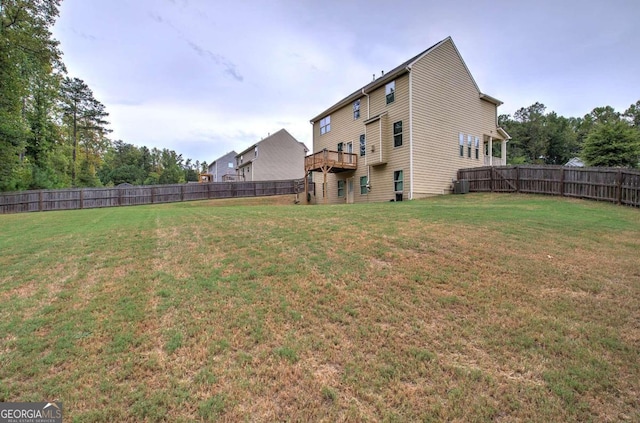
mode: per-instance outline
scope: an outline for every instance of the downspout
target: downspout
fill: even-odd
[[[368,156],[366,153],[366,145],[367,141],[366,132],[366,124],[365,126],[365,164],[367,167],[367,193],[368,194],[370,185],[371,181],[370,180],[370,167],[368,164]],[[361,91],[363,95],[367,97],[367,120],[370,119],[370,100],[369,96],[365,91],[363,87]],[[369,201],[369,199],[368,195],[367,196],[367,201]]]
[[[413,111],[412,88],[412,76],[411,67],[406,67],[409,72],[409,144],[410,142],[409,149],[410,171],[410,187],[409,200],[413,200],[414,184],[414,171],[413,148]]]

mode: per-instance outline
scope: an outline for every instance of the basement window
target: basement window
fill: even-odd
[[[394,191],[397,192],[402,192],[403,190],[403,172],[404,171],[400,170],[398,171],[394,171]]]
[[[345,181],[343,180],[338,180],[337,183],[338,197],[344,197],[345,195]]]
[[[320,120],[320,134],[322,135],[331,131],[331,120],[330,115]]]
[[[368,194],[367,181],[367,176],[364,176],[360,177],[360,193],[361,195],[365,195]]]

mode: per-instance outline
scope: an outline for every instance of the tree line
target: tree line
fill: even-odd
[[[140,147],[119,140],[113,141],[109,138],[108,112],[83,80],[68,75],[57,40],[52,37],[51,29],[59,13],[60,0],[0,0],[0,191],[115,185],[122,183],[143,184],[178,183],[197,180],[199,171],[207,169],[206,163],[193,162],[172,150]]]
[[[507,164],[538,164],[563,165],[573,158],[578,157],[588,166],[617,167],[625,167],[636,168],[640,167],[640,99],[622,113],[609,106],[597,107],[583,117],[569,117],[559,116],[554,112],[546,112],[546,106],[538,102],[528,107],[521,108],[514,113],[513,117],[509,115],[499,115],[498,120],[499,126],[506,130],[512,138],[508,145]]]

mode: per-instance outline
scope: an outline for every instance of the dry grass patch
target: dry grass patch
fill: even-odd
[[[23,262],[4,261],[0,273],[0,401],[62,400],[71,421],[191,421],[196,420],[249,421],[632,421],[640,418],[638,398],[640,374],[639,340],[640,276],[637,265],[640,221],[638,211],[588,202],[523,196],[470,195],[411,202],[345,206],[304,207],[291,205],[293,198],[216,201],[84,211],[2,216],[0,249]],[[49,255],[29,259],[34,250],[49,251]]]

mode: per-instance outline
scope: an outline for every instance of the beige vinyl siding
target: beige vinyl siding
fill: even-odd
[[[245,170],[245,180],[250,181],[282,180],[295,179],[301,179],[304,175],[304,167],[305,147],[286,131],[282,129],[242,152],[235,157],[242,157],[244,162],[238,165],[238,173],[242,176],[242,168],[246,169],[250,167],[250,171]],[[256,146],[258,150],[257,157],[255,153]]]
[[[475,160],[475,137],[479,137],[481,145],[485,135],[492,135],[498,137],[496,123],[496,106],[490,102],[480,99],[480,94],[472,78],[458,54],[452,42],[448,40],[438,48],[430,52],[412,66],[413,97],[414,197],[417,198],[428,195],[448,193],[458,169],[483,165],[482,148],[479,160]],[[464,133],[464,157],[459,156],[459,133]],[[470,134],[473,138],[472,157],[467,158],[467,141]],[[409,172],[405,177],[408,186]]]
[[[313,123],[313,153],[319,152],[326,148],[332,151],[337,151],[338,143],[343,143],[345,153],[349,142],[353,144],[353,153],[357,155],[358,170],[336,174],[331,173],[327,174],[327,186],[328,198],[325,204],[340,204],[346,202],[347,198],[337,196],[337,179],[345,180],[345,194],[346,192],[346,179],[353,176],[357,178],[366,174],[363,157],[359,157],[359,145],[360,135],[364,134],[364,124],[367,112],[367,97],[363,95],[360,99],[360,119],[353,119],[353,102],[349,103],[340,109],[330,114],[331,118],[331,128],[330,132],[320,135],[320,120]],[[316,194],[315,203],[324,204],[325,200],[322,195],[323,172],[313,172],[313,180],[316,185]],[[354,202],[362,201],[358,192],[354,196]]]
[[[382,128],[384,149],[386,147],[386,164],[378,166],[370,166],[370,180],[371,190],[367,196],[367,201],[375,202],[388,201],[395,198],[394,187],[394,171],[403,170],[404,176],[404,191],[403,198],[408,200],[410,187],[409,182],[409,78],[407,74],[396,78],[395,102],[386,105],[385,84],[370,94],[371,104],[371,117],[387,112],[386,121]],[[393,123],[403,121],[403,143],[401,147],[394,148],[393,131]],[[370,146],[367,142],[367,157],[370,153]],[[356,203],[358,200],[359,194],[356,192]]]
[[[353,103],[348,104],[331,114],[331,132],[321,135],[319,121],[314,123],[314,141],[313,152],[319,152],[323,149],[336,150],[339,142],[347,143],[352,141],[354,148],[353,152],[358,155],[358,169],[354,172],[347,172],[327,175],[327,204],[336,204],[345,203],[347,199],[337,195],[337,180],[354,177],[354,202],[374,202],[387,201],[395,198],[393,177],[396,170],[404,170],[404,198],[409,199],[409,79],[407,74],[396,79],[395,102],[386,105],[385,84],[366,96],[361,97],[361,118],[353,120]],[[365,133],[365,122],[368,117],[373,117],[386,112],[387,116],[381,120],[382,144],[386,151],[386,164],[369,167],[369,159],[372,154],[370,139],[366,138],[367,148],[365,157],[359,157],[359,139],[361,134]],[[403,121],[403,146],[393,148],[393,122]],[[314,172],[313,180],[316,184],[316,202],[320,204],[326,203],[322,193],[323,176],[321,172]],[[371,191],[365,195],[360,194],[359,187],[360,176],[367,176],[368,169]],[[367,115],[367,99],[372,103]],[[371,124],[377,128],[379,123]]]

